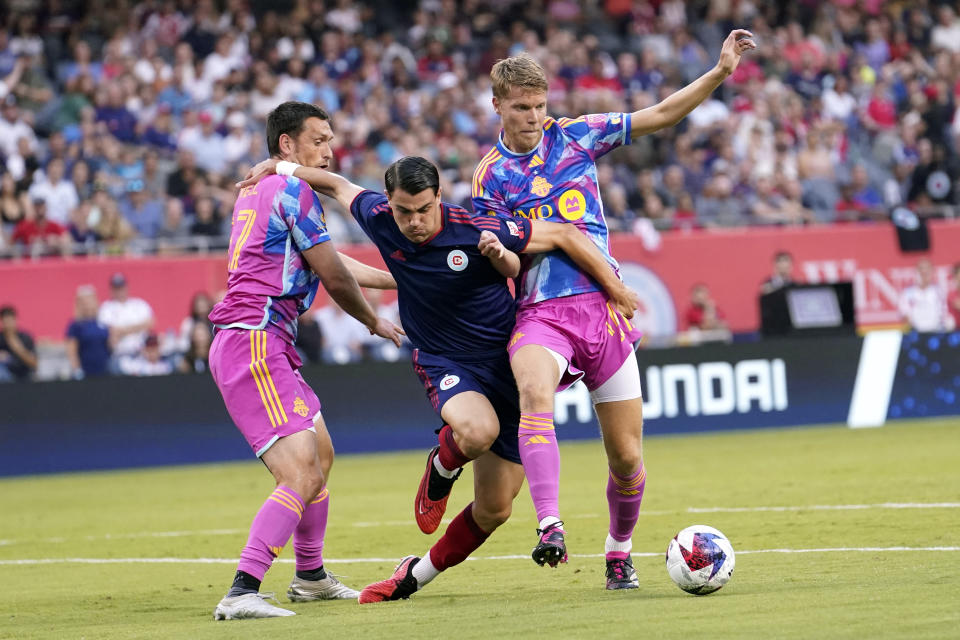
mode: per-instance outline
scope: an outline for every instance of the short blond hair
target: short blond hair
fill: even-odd
[[[529,54],[521,53],[521,54],[497,61],[493,66],[490,74],[494,96],[499,99],[503,99],[509,94],[511,87],[518,87],[525,90],[546,92],[548,88],[546,74],[542,66]]]

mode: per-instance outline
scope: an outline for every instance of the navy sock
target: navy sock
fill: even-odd
[[[250,593],[258,593],[262,581],[243,571],[237,571],[232,584],[231,588],[227,594],[227,597],[233,597]]]
[[[320,567],[312,570],[296,570],[296,577],[304,580],[315,581],[321,580],[328,577],[322,564]]]

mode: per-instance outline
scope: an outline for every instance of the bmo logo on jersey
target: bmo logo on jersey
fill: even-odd
[[[468,256],[461,250],[457,249],[450,252],[447,257],[447,263],[449,268],[454,271],[463,271],[468,266]]]
[[[440,381],[439,388],[444,391],[449,389],[453,387],[459,383],[460,379],[458,376],[450,374],[451,375],[447,375]]]

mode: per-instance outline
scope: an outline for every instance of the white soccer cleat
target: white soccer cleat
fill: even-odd
[[[239,596],[229,597],[224,597],[217,606],[214,612],[214,619],[218,620],[283,617],[296,615],[295,612],[275,606],[267,602],[268,599],[273,599],[274,593],[248,593]]]
[[[355,599],[359,598],[359,592],[350,588],[343,584],[329,572],[326,577],[320,580],[312,581],[294,577],[287,592],[288,598],[293,602],[304,602],[322,600],[349,599]]]

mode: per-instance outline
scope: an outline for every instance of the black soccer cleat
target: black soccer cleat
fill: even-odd
[[[606,590],[639,589],[639,584],[637,575],[633,566],[631,556],[627,554],[626,558],[614,558],[606,560]]]
[[[563,522],[559,521],[549,525],[544,530],[536,529],[540,539],[532,553],[533,560],[540,566],[548,565],[555,569],[558,564],[567,562],[568,558],[564,538]]]

